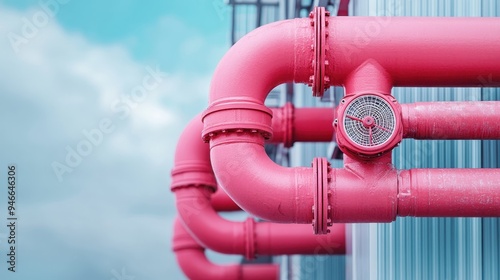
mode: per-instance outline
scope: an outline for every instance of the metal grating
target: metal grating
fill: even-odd
[[[363,95],[350,102],[345,111],[343,119],[343,123],[347,136],[355,143],[364,147],[372,147],[379,146],[387,142],[393,134],[396,125],[396,121],[393,109],[386,101],[379,97],[374,95]],[[363,122],[365,118],[372,118],[375,127],[366,127]]]

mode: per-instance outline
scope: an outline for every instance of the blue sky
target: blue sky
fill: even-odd
[[[169,176],[177,138],[189,119],[206,107],[210,78],[217,63],[229,47],[229,10],[222,5],[222,1],[146,1],[46,0],[38,1],[0,0],[0,114],[1,120],[0,179],[3,183],[0,191],[0,279],[129,279],[183,279],[170,248],[171,226],[175,210],[173,197],[169,190]],[[17,254],[16,273],[7,272],[7,204],[6,197],[7,167],[10,163],[17,166]]]

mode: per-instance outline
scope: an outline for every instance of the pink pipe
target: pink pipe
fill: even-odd
[[[333,222],[389,222],[395,220],[396,216],[433,217],[500,217],[500,169],[414,169],[398,171],[391,166],[389,154],[380,159],[369,162],[360,162],[347,158],[344,169],[334,170],[333,179],[329,187],[333,194],[330,200],[332,217]]]
[[[414,169],[406,171],[402,171],[399,176],[398,213],[399,216],[407,216],[430,217],[434,216],[453,217],[500,217],[500,169],[456,169]]]
[[[403,118],[403,137],[407,138],[424,139],[500,139],[500,102],[490,101],[481,101],[479,102],[426,102],[407,104],[401,104]]]
[[[222,188],[217,188],[216,192],[211,195],[210,203],[212,208],[218,211],[238,211],[242,209],[226,194]]]
[[[415,18],[341,17],[325,19],[317,12],[313,19],[298,19],[273,23],[257,29],[244,37],[229,50],[216,69],[210,89],[210,104],[203,116],[203,139],[210,142],[212,166],[218,182],[242,209],[260,218],[274,222],[308,223],[312,221],[316,233],[324,233],[333,220],[392,221],[397,213],[397,172],[390,167],[383,173],[373,173],[365,179],[364,174],[345,170],[334,171],[328,167],[325,159],[315,159],[312,168],[284,168],[273,163],[266,155],[263,147],[264,139],[272,137],[271,113],[264,105],[264,100],[271,89],[282,83],[292,81],[302,83],[311,82],[316,95],[322,95],[322,88],[332,84],[345,86],[347,94],[375,91],[390,94],[392,86],[493,86],[500,78],[500,18]],[[374,178],[389,176],[385,186],[371,183]],[[359,193],[360,197],[346,195],[349,200],[340,200],[338,194]],[[487,180],[500,181],[493,171]],[[332,205],[332,200],[339,205],[344,205],[348,211]],[[346,180],[346,185],[331,183]],[[355,205],[359,205],[362,213],[357,213]],[[371,33],[360,36],[359,30]],[[390,196],[377,195],[379,190]],[[371,202],[366,206],[358,201]],[[491,189],[484,189],[489,196]]]
[[[332,142],[334,130],[333,128],[334,112],[333,108],[328,107],[310,108],[295,108],[292,103],[286,103],[283,107],[271,109],[273,115],[272,126],[273,135],[269,142],[276,143],[284,143],[285,147],[291,147],[296,142]]]
[[[173,250],[176,255],[177,261],[182,270],[189,279],[196,280],[217,280],[221,279],[232,280],[253,280],[268,279],[270,280],[279,279],[279,269],[278,265],[272,264],[261,264],[243,265],[239,264],[229,265],[219,265],[211,263],[206,257],[204,251],[206,250],[194,240],[184,228],[177,218],[174,223]]]
[[[359,90],[357,82],[349,80],[356,77],[358,69],[372,62],[376,69],[380,65],[380,76],[368,78],[361,84],[366,91],[377,78],[386,78],[392,86],[487,86],[500,80],[500,55],[497,50],[500,46],[500,19],[496,18],[444,17],[343,17],[339,18],[331,18],[328,30],[331,36],[327,37],[329,49],[330,64],[327,71],[334,84],[345,84],[349,93]],[[486,81],[486,77],[493,78]],[[377,86],[372,89],[381,89]]]
[[[175,191],[178,212],[187,229],[198,242],[206,247],[218,252],[228,254],[243,254],[249,259],[253,259],[257,255],[280,255],[303,254],[345,254],[345,229],[343,224],[332,225],[330,234],[318,237],[312,234],[311,225],[297,224],[281,224],[261,222],[255,222],[251,217],[243,222],[232,222],[221,218],[211,206],[209,200],[212,191],[208,188],[182,188]]]
[[[210,196],[216,187],[214,178],[210,179],[207,170],[211,166],[208,158],[209,148],[199,137],[202,127],[200,116],[196,116],[190,123],[180,137],[175,157],[175,162],[172,174],[172,190],[176,196],[176,203],[180,218],[187,228],[200,243],[206,247],[222,253],[233,254],[243,254],[249,259],[254,258],[256,254],[265,255],[288,254],[345,254],[345,229],[343,224],[334,225],[331,229],[332,233],[321,237],[314,236],[311,232],[311,227],[307,225],[290,225],[266,223],[255,223],[252,218],[244,222],[232,222],[222,219],[215,211],[210,202]],[[190,164],[194,164],[194,168],[190,168]]]
[[[318,64],[324,65],[324,72],[317,73],[326,85],[345,85],[347,94],[373,90],[389,94],[392,86],[495,86],[500,79],[500,35],[500,19],[493,18],[381,17],[327,17],[319,36],[314,19],[297,19],[281,21],[265,25],[251,32],[238,41],[225,55],[215,71],[210,88],[210,104],[204,115],[204,139],[208,140],[213,134],[222,131],[248,129],[257,131],[267,138],[271,138],[271,111],[264,106],[265,97],[275,86],[287,82],[307,83],[318,80],[313,71]],[[314,38],[323,38],[325,43],[314,45]]]
[[[337,16],[348,16],[348,9],[350,0],[341,0],[338,5],[338,9]]]
[[[312,168],[289,168],[278,165],[265,155],[264,146],[264,139],[256,133],[241,132],[237,139],[232,139],[228,133],[216,135],[211,140],[211,150],[212,166],[217,175],[217,180],[231,198],[243,209],[253,215],[265,220],[281,223],[311,223],[313,216],[311,211],[312,207],[314,192],[311,188],[314,184]],[[232,148],[227,149],[227,145]]]

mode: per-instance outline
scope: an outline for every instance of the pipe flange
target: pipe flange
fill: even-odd
[[[312,222],[314,234],[326,234],[331,231],[327,227],[332,225],[330,211],[330,206],[328,203],[328,175],[330,163],[324,158],[314,158],[312,165],[313,168],[315,185],[316,185],[314,196],[314,204],[312,209],[313,213],[313,220]]]
[[[309,16],[311,19],[311,24],[314,29],[314,36],[312,48],[313,52],[313,58],[312,62],[313,74],[309,79],[308,85],[312,87],[313,96],[318,97],[322,97],[324,93],[330,86],[330,77],[326,75],[326,66],[330,64],[326,57],[327,47],[328,45],[326,40],[328,36],[327,28],[328,24],[328,17],[330,16],[330,12],[323,7],[315,7]]]
[[[219,100],[210,105],[208,109],[203,112],[202,116],[202,120],[204,124],[202,132],[202,138],[205,142],[209,142],[211,138],[219,134],[234,131],[239,131],[248,130],[258,132],[266,139],[270,139],[272,136],[272,111],[263,104],[242,98],[234,98],[232,99],[227,99]]]

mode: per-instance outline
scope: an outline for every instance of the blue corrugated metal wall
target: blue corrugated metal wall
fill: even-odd
[[[500,279],[500,219],[432,218],[398,218],[396,222],[389,224],[376,224],[354,225],[350,227],[351,236],[350,253],[347,257],[347,279]],[[407,139],[393,152],[394,165],[400,169],[435,167],[500,167],[499,154],[499,141],[416,141]],[[369,0],[365,1],[354,1],[354,15],[403,16],[500,16],[500,5],[495,1],[386,1]],[[392,91],[400,103],[424,101],[499,100],[500,91],[496,89],[434,88],[397,88]],[[477,77],[479,81],[489,77]]]

